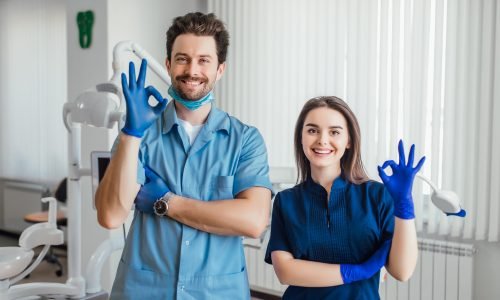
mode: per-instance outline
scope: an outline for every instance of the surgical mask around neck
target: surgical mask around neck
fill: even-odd
[[[213,91],[211,91],[206,95],[200,99],[195,101],[191,100],[186,100],[181,97],[173,87],[172,85],[171,85],[168,90],[168,94],[175,100],[180,103],[185,107],[190,110],[193,111],[204,105],[213,101],[214,100]]]

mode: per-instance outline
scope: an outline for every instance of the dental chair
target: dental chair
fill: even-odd
[[[19,247],[0,247],[0,296],[5,297],[8,299],[13,299],[24,296],[26,290],[38,290],[42,291],[56,284],[44,283],[46,284],[37,283],[25,284],[18,287],[10,287],[15,283],[22,279],[34,269],[36,268],[47,253],[50,247],[54,245],[61,245],[64,241],[63,232],[57,228],[56,219],[57,203],[54,197],[42,198],[42,202],[49,203],[48,222],[39,223],[30,226],[24,230],[19,239]],[[31,264],[34,253],[33,248],[44,245],[42,250],[35,261]]]
[[[53,250],[54,247],[51,247],[48,252],[44,259],[48,263],[57,266],[55,273],[57,277],[62,277],[64,268],[58,257]],[[28,214],[24,216],[24,220],[29,223],[35,224],[39,223],[48,222],[49,216],[48,211],[37,212]],[[54,196],[58,202],[65,203],[67,198],[67,180],[65,177],[59,184],[54,193]],[[67,220],[65,212],[61,210],[57,210],[56,217],[56,224],[58,229],[67,226]]]

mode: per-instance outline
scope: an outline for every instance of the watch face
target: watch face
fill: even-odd
[[[159,200],[154,203],[154,210],[157,215],[165,215],[167,210],[165,201],[161,200]]]

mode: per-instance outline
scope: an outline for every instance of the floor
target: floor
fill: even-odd
[[[66,250],[59,248],[54,248],[53,251],[63,266],[64,271],[61,277],[56,276],[57,267],[53,264],[51,264],[44,260],[40,264],[28,277],[18,282],[20,283],[39,282],[57,282],[62,283],[66,282],[67,276],[67,269]],[[11,246],[18,246],[18,236],[8,234],[4,232],[0,232],[0,247]],[[276,297],[268,297],[264,295],[259,294],[251,297],[252,300],[264,300],[279,299]],[[41,247],[35,249],[35,257],[41,249]]]

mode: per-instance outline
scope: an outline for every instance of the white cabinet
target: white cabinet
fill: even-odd
[[[37,183],[8,179],[4,178],[0,178],[0,230],[2,230],[14,233],[20,233],[31,224],[24,221],[24,216],[27,214],[40,211],[42,207],[41,197],[42,198],[50,195],[48,187]]]

